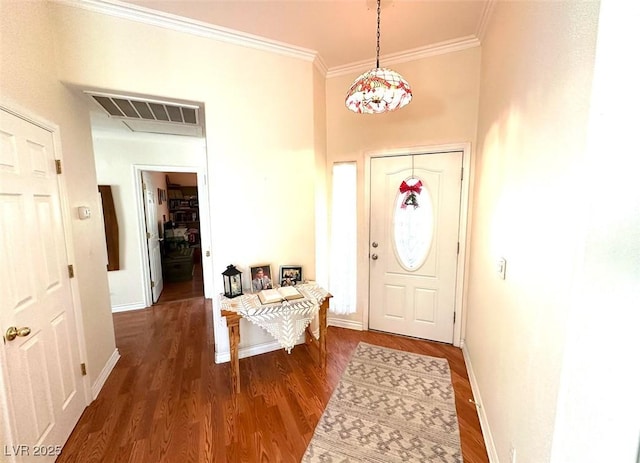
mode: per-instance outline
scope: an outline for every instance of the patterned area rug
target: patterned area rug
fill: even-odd
[[[461,463],[462,459],[453,388],[451,383],[449,367],[447,360],[361,343],[357,347],[317,426],[313,437],[301,462],[314,463],[337,463],[360,462],[398,463],[417,462]]]

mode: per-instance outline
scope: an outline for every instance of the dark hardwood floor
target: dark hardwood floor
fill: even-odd
[[[204,296],[204,283],[203,278],[202,265],[200,262],[196,262],[194,266],[193,278],[189,280],[176,282],[164,281],[163,286],[163,290],[157,303],[157,304],[161,304],[174,301]]]
[[[461,350],[452,346],[374,332],[362,332],[332,327],[328,331],[328,354],[326,376],[318,370],[306,345],[296,346],[290,355],[281,350],[240,360],[242,391],[237,397],[231,394],[229,364],[214,364],[211,302],[201,298],[156,305],[148,309],[114,314],[117,345],[122,356],[96,400],[86,409],[57,461],[62,462],[299,462],[311,438],[317,423],[354,349],[360,341],[449,359],[459,419],[464,463],[489,463],[474,405],[468,401],[472,396]]]

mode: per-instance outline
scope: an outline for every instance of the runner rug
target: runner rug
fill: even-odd
[[[302,459],[306,463],[336,463],[359,462],[393,463],[420,462],[461,463],[462,459],[453,388],[451,383],[449,366],[446,359],[436,358],[360,343],[357,347],[316,428],[311,441]]]

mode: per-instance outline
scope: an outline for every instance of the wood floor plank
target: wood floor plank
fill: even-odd
[[[240,360],[241,394],[231,394],[229,364],[215,364],[211,301],[195,298],[158,304],[149,309],[114,314],[116,341],[121,357],[96,400],[86,409],[57,461],[62,462],[108,462],[155,463],[159,462],[276,463],[299,463],[316,426],[355,348],[360,341],[421,354],[445,358],[449,361],[459,421],[464,463],[489,463],[475,406],[470,401],[472,394],[461,350],[452,346],[377,332],[363,332],[331,327],[327,331],[327,371],[318,370],[310,349],[305,345],[296,346],[289,355],[282,350]]]
[[[196,262],[194,266],[193,276],[190,280],[175,282],[164,280],[163,290],[158,301],[159,304],[163,304],[169,302],[204,296],[204,284],[202,266],[201,262]]]

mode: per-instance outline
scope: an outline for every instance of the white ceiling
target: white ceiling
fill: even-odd
[[[329,70],[367,60],[375,66],[376,42],[376,0],[127,0],[119,4],[130,4],[262,37],[318,52]],[[493,0],[382,0],[381,19],[381,57],[437,44],[481,35],[486,10]],[[382,58],[380,65],[385,66]]]

